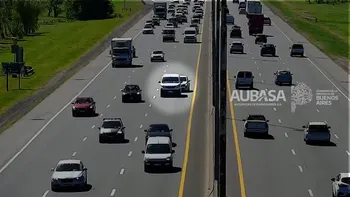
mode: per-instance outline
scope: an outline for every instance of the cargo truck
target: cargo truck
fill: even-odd
[[[111,47],[110,54],[112,58],[112,67],[125,66],[132,66],[132,61],[135,56],[136,58],[136,52],[135,48],[132,43],[133,39],[131,38],[113,38],[111,42]]]
[[[166,20],[167,18],[167,3],[165,1],[163,2],[154,1],[153,8],[154,15],[158,16],[161,20],[162,19]]]
[[[250,14],[249,21],[248,23],[249,35],[261,34],[263,33],[264,23],[264,15],[262,14]]]

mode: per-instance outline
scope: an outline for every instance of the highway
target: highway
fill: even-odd
[[[206,127],[208,104],[208,46],[209,22],[204,23],[206,27],[202,28],[202,33],[205,37],[201,43],[191,44],[183,44],[182,32],[190,23],[179,26],[176,31],[177,43],[162,43],[161,30],[166,22],[162,21],[161,26],[156,26],[155,35],[145,35],[141,33],[145,21],[151,19],[152,14],[150,12],[122,37],[133,37],[137,57],[134,61],[135,66],[131,68],[112,68],[108,48],[87,66],[70,79],[29,113],[0,136],[0,196],[13,197],[27,196],[52,197],[67,196],[84,197],[123,196],[166,197],[199,196],[205,193],[207,181],[206,157],[207,143]],[[173,139],[176,144],[175,151],[174,168],[172,172],[151,174],[143,172],[143,156],[141,152],[144,148],[144,130],[151,123],[167,123],[173,130]],[[82,192],[51,192],[50,187],[51,170],[60,159],[81,159],[88,169],[88,180],[89,188]],[[192,93],[184,94],[183,98],[160,98],[158,81],[164,73],[179,73],[187,75],[191,80]],[[120,144],[98,144],[98,129],[104,117],[121,117],[126,127],[126,134],[127,142]],[[96,117],[72,118],[70,101],[77,95],[82,96],[92,96],[96,102],[98,115]],[[121,103],[121,90],[125,84],[138,84],[143,90],[144,103]],[[150,52],[157,49],[164,50],[166,62],[162,63],[150,63]],[[188,20],[193,15],[190,6]]]
[[[230,101],[228,108],[228,115],[231,119],[227,125],[227,185],[228,191],[227,196],[255,197],[273,197],[277,196],[290,197],[326,197],[331,196],[331,178],[342,172],[348,172],[349,146],[348,125],[349,121],[348,108],[349,101],[348,90],[348,75],[298,33],[297,33],[282,20],[272,13],[267,7],[263,7],[264,13],[272,19],[272,26],[264,26],[264,34],[270,35],[267,42],[276,45],[278,57],[261,57],[259,45],[254,44],[254,37],[248,35],[247,16],[238,14],[238,5],[228,1],[229,11],[235,18],[235,23],[241,26],[243,31],[243,39],[234,39],[228,38],[228,45],[234,40],[243,41],[246,54],[228,54],[228,87],[230,96],[235,86],[234,77],[239,70],[245,70],[252,71],[254,75],[254,87],[259,90],[283,90],[287,100],[278,102],[267,102],[265,106],[261,106],[243,105],[236,100]],[[304,83],[311,89],[313,94],[312,101],[305,105],[297,105],[295,113],[291,113],[291,87],[274,85],[274,73],[279,69],[289,69],[293,74],[294,85]],[[303,140],[303,132],[302,127],[310,121],[326,121],[332,127],[331,132],[332,136],[331,140],[333,144],[328,146],[306,145]],[[269,121],[271,135],[269,139],[250,139],[243,136],[243,120],[249,114],[263,114]],[[335,95],[339,100],[332,100],[332,105],[317,105],[316,97],[319,90],[329,90],[336,91]],[[306,57],[302,58],[289,56],[289,48],[293,42],[304,43]],[[277,106],[271,106],[272,103],[282,104]],[[232,25],[227,25],[229,31]]]

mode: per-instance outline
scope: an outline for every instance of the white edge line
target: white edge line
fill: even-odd
[[[49,191],[50,190],[46,190],[42,196],[42,197],[46,197],[48,195]]]
[[[336,88],[348,101],[349,102],[350,102],[350,98],[344,93],[340,90],[338,86],[334,84],[330,78],[313,62],[310,58],[307,58],[307,59],[321,74]],[[280,29],[276,23],[272,22],[275,27],[292,43],[293,43],[289,37]]]
[[[131,150],[128,154],[129,158],[132,154],[132,151]]]
[[[285,137],[288,137],[288,135],[289,134],[285,133]]]
[[[110,196],[114,196],[116,191],[116,189],[112,189],[111,194],[110,192]]]
[[[296,155],[295,151],[293,150],[295,149],[291,149],[292,154],[295,155]]]
[[[312,197],[314,196],[312,190],[310,189],[308,189],[309,195]]]
[[[346,150],[346,152],[350,157],[350,152]]]

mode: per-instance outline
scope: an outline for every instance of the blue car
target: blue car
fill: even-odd
[[[276,76],[275,80],[275,84],[278,85],[292,85],[292,76],[293,74],[289,71],[283,70],[279,70],[273,74]]]

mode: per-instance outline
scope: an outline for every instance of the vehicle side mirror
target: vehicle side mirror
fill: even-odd
[[[172,153],[175,153],[175,150],[172,150]]]
[[[110,49],[109,54],[112,55],[112,51]]]
[[[54,168],[52,168],[49,170],[53,172],[54,170]]]
[[[291,49],[291,47],[288,48]]]
[[[332,126],[328,126],[328,129],[332,128],[330,127]]]
[[[306,126],[302,126],[302,128],[306,128]]]
[[[141,88],[139,91],[142,92]]]
[[[143,150],[140,152],[143,154],[145,154],[145,151]]]
[[[335,178],[332,178],[331,181],[335,182]]]
[[[242,119],[242,121],[246,121],[246,119]]]
[[[173,129],[170,129],[170,131],[173,131]]]
[[[83,168],[83,171],[87,171],[87,168]]]
[[[161,83],[159,80],[158,83]]]
[[[266,120],[266,122],[269,122],[269,120]]]
[[[188,80],[189,83],[191,80]]]
[[[251,77],[254,78],[254,76]]]
[[[99,131],[101,128],[102,127],[98,127]]]

